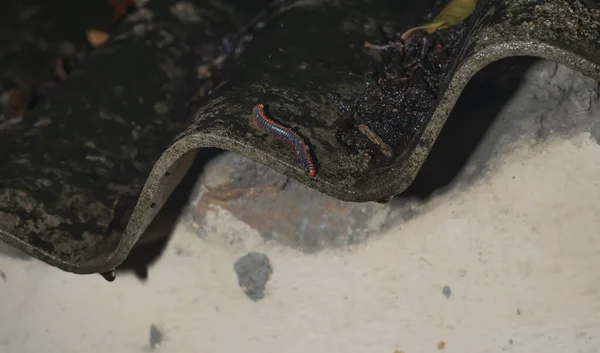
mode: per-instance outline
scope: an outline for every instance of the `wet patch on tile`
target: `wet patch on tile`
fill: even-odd
[[[157,346],[161,344],[164,338],[164,336],[160,329],[154,324],[153,323],[150,327],[149,340],[149,344],[151,348],[151,349],[155,349]]]
[[[256,301],[263,299],[265,296],[265,291],[266,285],[273,271],[273,270],[268,257],[262,253],[250,252],[237,260],[234,265],[234,269],[238,277],[238,284],[244,291],[251,300]]]
[[[449,286],[444,286],[442,290],[442,294],[447,298],[449,298],[451,295],[451,290]]]

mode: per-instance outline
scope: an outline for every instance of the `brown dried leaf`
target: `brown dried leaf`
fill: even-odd
[[[57,77],[61,80],[65,80],[67,77],[67,73],[65,67],[65,62],[64,58],[59,58],[56,60],[55,65],[55,72]]]
[[[451,0],[433,20],[425,25],[414,27],[403,33],[401,37],[404,40],[408,39],[411,33],[420,29],[424,30],[428,33],[432,33],[436,31],[460,24],[471,15],[476,7],[478,0]]]
[[[8,100],[9,107],[15,116],[21,116],[28,110],[31,97],[31,90],[25,86],[21,88],[13,89],[9,94],[9,102]]]
[[[134,6],[135,5],[137,0],[107,0],[108,4],[112,7],[113,7],[113,22],[117,23],[118,22],[124,17],[127,15],[130,6]]]
[[[102,31],[91,29],[93,30],[88,30],[86,34],[88,42],[95,48],[105,43],[110,37],[111,36],[107,33]]]

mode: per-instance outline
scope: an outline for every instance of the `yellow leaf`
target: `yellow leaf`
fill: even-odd
[[[94,48],[99,46],[105,43],[110,37],[111,36],[107,33],[102,31],[91,29],[93,30],[88,30],[86,34],[87,36],[88,41]]]
[[[422,29],[428,33],[432,33],[438,30],[444,29],[459,24],[471,15],[476,7],[478,0],[451,0],[434,19],[430,22],[421,26],[414,27],[403,33],[401,37],[404,41],[408,38],[412,32]]]

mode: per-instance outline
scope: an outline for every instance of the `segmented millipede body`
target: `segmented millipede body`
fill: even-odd
[[[315,177],[316,171],[313,161],[308,151],[308,147],[301,137],[299,136],[289,128],[283,126],[275,122],[267,117],[264,111],[264,104],[256,104],[253,109],[253,116],[255,125],[262,130],[267,132],[273,136],[287,143],[294,151],[305,171],[308,176]]]

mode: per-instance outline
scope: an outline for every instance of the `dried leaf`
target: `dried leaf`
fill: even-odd
[[[8,100],[9,107],[15,116],[21,116],[28,110],[31,99],[31,90],[25,86],[21,88],[14,89],[9,92],[9,102]]]
[[[93,30],[88,30],[86,34],[88,42],[95,48],[105,43],[110,37],[111,36],[107,33],[102,31],[91,29]]]
[[[436,31],[460,24],[462,22],[470,16],[476,7],[478,0],[450,0],[450,1],[435,18],[433,18],[431,22],[421,26],[414,27],[403,33],[401,38],[404,40],[408,39],[411,33],[420,29],[424,30],[428,33],[432,33]]]
[[[210,78],[212,75],[211,66],[206,64],[205,64],[197,67],[197,78],[201,80]]]
[[[108,4],[113,7],[113,22],[117,23],[118,22],[124,17],[127,15],[130,6],[131,6],[135,5],[137,1],[135,0],[107,0]]]
[[[65,67],[66,63],[65,64],[65,59],[61,57],[60,57],[56,60],[55,65],[55,71],[56,75],[59,79],[60,80],[64,80],[66,79],[68,74]]]

